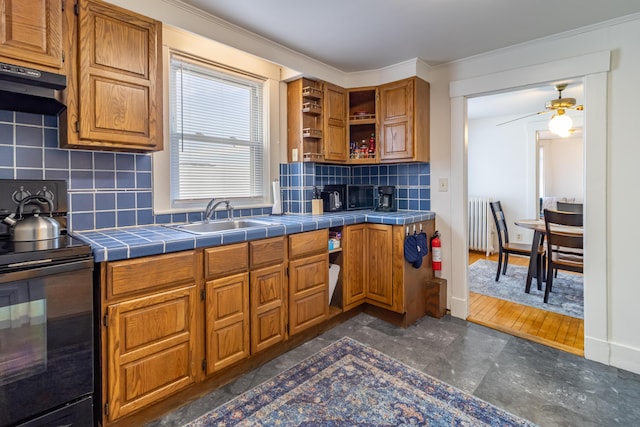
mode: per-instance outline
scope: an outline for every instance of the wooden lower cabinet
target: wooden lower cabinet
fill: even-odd
[[[344,284],[344,290],[345,310],[363,302],[368,302],[386,308],[392,308],[394,292],[393,285],[393,226],[377,224],[358,224],[345,227],[344,232],[344,246],[343,250],[345,263]]]
[[[369,275],[366,285],[366,297],[371,300],[390,307],[393,303],[393,279],[392,275],[393,253],[392,226],[377,224],[367,224],[366,228],[367,232],[366,247],[367,251],[366,260],[368,264],[367,270]]]
[[[295,234],[289,236],[289,255],[290,259],[288,264],[289,288],[288,308],[289,312],[289,334],[293,335],[321,323],[327,319],[329,314],[329,303],[328,299],[329,281],[328,229],[314,231]]]
[[[327,318],[329,306],[328,299],[328,255],[327,253],[291,261],[289,263],[289,333],[293,335],[310,327],[321,323]]]
[[[251,354],[254,354],[286,339],[286,288],[284,268],[283,264],[279,264],[250,272],[251,330]]]
[[[156,404],[174,395],[187,395],[206,381],[218,381],[226,375],[226,369],[252,365],[252,355],[267,360],[271,351],[275,354],[288,338],[330,320],[328,229],[323,229],[272,238],[101,264],[101,313],[104,325],[101,336],[102,402],[104,406],[102,425],[119,424],[132,425]],[[408,325],[424,314],[424,283],[433,274],[426,264],[418,270],[407,264],[402,253],[406,227],[375,224],[357,224],[342,227],[342,306],[340,312],[345,312],[363,303],[367,303]],[[418,224],[431,235],[434,225],[433,220]],[[295,338],[304,339],[305,333]]]
[[[367,234],[366,224],[358,224],[345,227],[343,230],[343,237],[342,241],[344,266],[343,279],[344,292],[343,294],[345,309],[349,309],[363,302],[366,296],[366,284],[368,275],[366,258]]]
[[[197,364],[194,359],[196,344],[196,284],[187,286],[121,302],[107,306],[107,392],[105,410],[110,421],[120,418],[171,395],[195,382]]]
[[[206,373],[210,374],[248,357],[250,352],[249,319],[249,273],[241,273],[209,281],[205,283],[206,289]]]

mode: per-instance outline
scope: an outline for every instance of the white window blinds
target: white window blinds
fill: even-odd
[[[262,199],[265,186],[265,139],[263,103],[265,81],[194,61],[172,53],[170,71],[171,195],[173,206],[216,198],[240,200],[244,203]]]

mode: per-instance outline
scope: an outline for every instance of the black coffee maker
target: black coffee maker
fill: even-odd
[[[378,186],[378,202],[377,206],[375,210],[385,212],[394,212],[398,209],[396,208],[395,193],[395,186]]]

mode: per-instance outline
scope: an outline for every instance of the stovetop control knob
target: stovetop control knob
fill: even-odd
[[[45,197],[51,200],[54,200],[55,196],[55,194],[45,186],[43,186],[42,190],[38,191],[37,194]]]
[[[20,204],[22,200],[31,195],[31,193],[22,186],[20,186],[19,190],[14,191],[13,195],[12,193],[12,198],[16,204]]]

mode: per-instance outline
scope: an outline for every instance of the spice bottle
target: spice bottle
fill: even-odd
[[[374,154],[376,149],[375,146],[375,134],[373,133],[371,133],[371,135],[369,139],[368,149],[368,153],[370,154]]]

